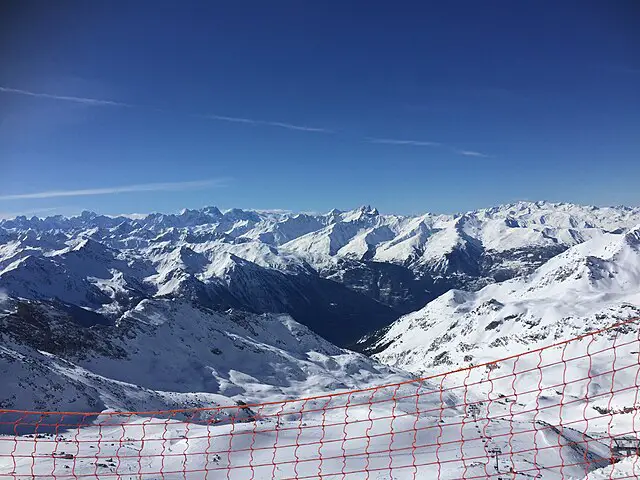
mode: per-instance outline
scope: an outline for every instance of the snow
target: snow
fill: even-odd
[[[589,473],[583,480],[597,480],[631,478],[636,478],[640,477],[640,465],[638,465],[638,456],[635,455],[628,458],[623,459],[619,462],[609,466],[601,468]]]

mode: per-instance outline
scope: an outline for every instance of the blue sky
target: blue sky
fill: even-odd
[[[321,211],[370,204],[387,213],[454,212],[523,199],[597,204],[640,204],[640,8],[635,0],[610,2],[513,1],[395,2],[291,2],[227,2],[14,2],[0,11],[0,215],[76,213],[86,208],[108,214],[174,210],[207,206]]]

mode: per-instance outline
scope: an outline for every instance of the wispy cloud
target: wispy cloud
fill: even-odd
[[[157,108],[109,100],[93,98],[50,94],[0,86],[0,92],[40,98],[71,102],[92,106],[122,107],[129,108],[136,108],[157,111],[164,111]],[[262,126],[268,126],[300,131],[322,133],[335,133],[330,130],[324,128],[312,127],[301,125],[297,125],[284,122],[262,120],[212,114],[197,114],[193,113],[187,115],[189,116],[211,120]]]
[[[211,114],[206,114],[204,115],[196,115],[199,117],[214,120],[224,121],[236,123],[241,123],[253,125],[258,125],[278,127],[292,130],[323,133],[335,133],[329,129],[297,125],[281,122],[269,121],[235,117],[224,116]]]
[[[0,92],[83,104],[90,106],[118,107],[142,109],[150,111],[179,114],[150,106],[137,105],[123,102],[94,98],[58,95],[0,86]],[[248,125],[273,127],[296,131],[329,134],[342,133],[347,136],[344,132],[337,132],[331,129],[294,124],[283,122],[222,115],[211,113],[182,113],[182,115],[209,120],[243,124]],[[448,148],[460,155],[475,157],[490,158],[490,156],[480,152],[468,150],[460,150],[438,142],[406,139],[382,138],[365,137],[364,140],[371,143],[401,146],[432,147]],[[93,195],[120,192],[103,192],[97,193],[82,193],[73,195]],[[54,193],[58,196],[68,196],[53,192],[41,192],[45,194]],[[352,139],[362,140],[362,137],[351,136]],[[50,198],[46,197],[24,197],[27,198]],[[0,200],[7,199],[0,196]]]
[[[138,192],[167,191],[180,191],[225,186],[231,179],[225,178],[198,181],[156,183],[141,184],[111,187],[107,187],[72,190],[56,190],[28,193],[0,195],[0,201],[6,201],[30,199],[44,199],[62,197],[69,197],[107,195]]]
[[[484,158],[490,158],[490,155],[485,154],[480,152],[468,150],[454,150],[457,154],[465,156],[475,157]]]
[[[107,106],[126,107],[128,108],[135,107],[134,105],[115,101],[91,98],[59,95],[35,92],[19,89],[11,88],[0,86],[0,92],[16,94],[40,98],[44,98],[64,101],[96,106]]]
[[[449,149],[456,154],[470,157],[489,158],[492,156],[477,151],[460,149],[448,146],[438,142],[426,141],[409,140],[385,138],[367,138],[367,141],[378,144],[401,145],[424,147],[440,147]]]
[[[133,220],[142,219],[148,216],[150,214],[148,213],[121,213],[119,214],[106,214],[105,216],[112,218],[123,217],[128,218]]]
[[[428,147],[439,147],[443,144],[436,142],[427,141],[407,140],[395,139],[383,138],[367,138],[368,141],[372,143],[382,144],[399,145],[421,146]]]
[[[250,209],[257,212],[267,214],[289,214],[293,213],[293,211],[288,209],[279,209],[275,208],[277,209]]]
[[[316,127],[312,127],[295,125],[279,122],[260,122],[260,123],[278,127],[295,130],[312,132],[327,133],[334,133],[333,131],[328,129]]]

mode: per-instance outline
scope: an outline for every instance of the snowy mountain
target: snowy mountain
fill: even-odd
[[[18,218],[0,221],[0,288],[10,296],[38,300],[54,300],[93,311],[113,322],[144,299],[171,298],[188,299],[208,308],[222,310],[233,308],[256,313],[286,313],[335,343],[348,346],[361,336],[385,326],[403,314],[416,310],[453,287],[474,290],[494,282],[530,272],[568,248],[590,239],[602,238],[609,232],[622,232],[640,222],[640,209],[623,207],[596,208],[567,204],[523,202],[453,215],[383,215],[369,206],[346,212],[335,210],[319,215],[233,209],[222,213],[216,206],[170,214],[112,217],[85,212],[76,217]]]
[[[572,337],[613,324],[617,321],[640,316],[640,225],[623,234],[606,234],[575,246],[549,260],[529,275],[490,285],[476,292],[451,290],[418,311],[403,317],[369,341],[377,359],[385,363],[416,372],[447,370],[471,363],[482,363]]]
[[[115,325],[101,323],[102,315],[53,302],[8,299],[0,304],[0,374],[4,380],[0,408],[14,408],[67,411],[140,410],[222,405],[232,405],[235,400],[254,402],[303,396],[309,392],[332,391],[407,379],[407,375],[398,373],[360,354],[340,349],[318,336],[286,314],[269,314],[259,315],[236,311],[218,312],[187,302],[168,300],[144,300],[120,317]]]

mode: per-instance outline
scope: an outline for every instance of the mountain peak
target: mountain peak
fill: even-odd
[[[77,242],[74,242],[72,249],[74,251],[104,251],[107,247],[103,244],[93,239],[88,236],[81,236]]]
[[[346,212],[342,214],[341,220],[347,222],[358,221],[368,217],[375,217],[379,215],[378,209],[373,208],[369,205],[364,205],[356,209]]]
[[[208,206],[201,209],[204,213],[213,217],[220,217],[223,215],[219,208],[215,206]]]
[[[369,215],[377,215],[380,213],[379,212],[377,208],[373,208],[369,205],[363,205],[358,209],[361,213]]]
[[[640,248],[640,225],[637,225],[628,231],[624,236],[624,241],[630,246],[636,248]]]

